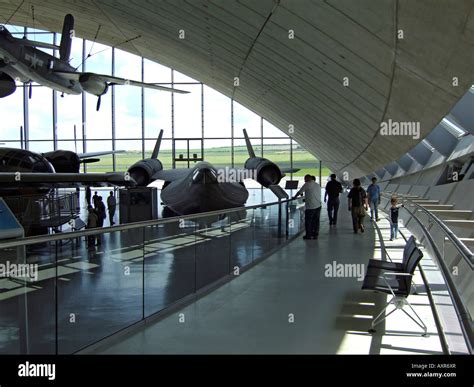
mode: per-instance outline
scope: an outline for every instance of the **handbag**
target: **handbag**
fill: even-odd
[[[364,217],[366,216],[366,212],[361,192],[361,190],[359,187],[359,201],[360,205],[358,209],[358,216],[360,217]]]

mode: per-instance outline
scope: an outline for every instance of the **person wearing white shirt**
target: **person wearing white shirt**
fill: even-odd
[[[294,198],[304,194],[305,202],[305,225],[306,233],[303,239],[317,239],[319,233],[320,215],[322,203],[321,202],[321,186],[315,181],[315,177],[310,175],[305,175],[305,183],[296,194]]]

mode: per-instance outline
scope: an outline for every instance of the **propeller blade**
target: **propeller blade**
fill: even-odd
[[[96,111],[99,111],[100,110],[101,102],[101,96],[98,96],[97,104],[96,109]]]
[[[32,97],[32,91],[33,87],[31,81],[29,84],[29,99],[33,98]]]

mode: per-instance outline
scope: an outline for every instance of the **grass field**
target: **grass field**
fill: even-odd
[[[307,173],[315,175],[319,174],[318,168],[319,162],[310,154],[301,148],[293,149],[293,168],[301,169],[293,176],[303,176]],[[276,163],[282,168],[290,168],[290,153],[288,146],[276,145],[265,145],[264,150],[264,157]],[[231,166],[231,147],[215,147],[213,148],[206,148],[204,154],[204,159],[217,167]],[[129,152],[116,154],[116,171],[125,171],[134,163],[142,159],[141,151],[127,151]],[[89,164],[87,168],[88,172],[105,172],[113,170],[112,156],[102,156],[100,162]],[[234,146],[234,164],[236,168],[242,168],[248,157],[246,146]],[[171,150],[162,150],[158,156],[165,168],[172,168],[172,154]],[[187,168],[188,162],[176,162],[176,168]],[[183,154],[183,157],[187,157],[187,150],[176,150],[176,155]],[[323,166],[322,175],[327,176],[332,172]],[[257,156],[261,155],[261,147],[254,147]],[[200,150],[190,150],[191,158],[193,153],[200,155]],[[149,158],[151,151],[144,155]],[[195,163],[191,162],[190,167]]]

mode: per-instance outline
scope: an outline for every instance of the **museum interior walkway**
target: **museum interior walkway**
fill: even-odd
[[[387,354],[406,353],[438,354],[442,352],[428,298],[422,290],[410,297],[410,301],[427,326],[430,337],[421,337],[419,328],[403,313],[396,313],[388,318],[373,336],[367,332],[372,319],[385,304],[387,296],[361,289],[360,277],[332,277],[327,265],[356,265],[361,268],[361,272],[344,274],[364,276],[366,264],[370,258],[381,258],[380,239],[371,222],[367,220],[365,234],[353,234],[350,217],[345,205],[341,205],[337,227],[329,226],[326,211],[322,211],[320,237],[316,240],[306,241],[299,237],[282,248],[265,260],[231,281],[187,306],[170,314],[165,318],[150,322],[129,333],[86,352],[106,354],[239,354],[252,353],[275,354]],[[377,223],[393,260],[399,259],[405,242],[401,237],[393,242],[389,241],[389,223],[384,219]],[[415,282],[422,283],[417,272]]]
[[[405,204],[398,238],[390,242],[390,226],[386,212],[393,187],[388,187],[380,208],[380,220],[376,223],[365,217],[365,233],[354,234],[344,194],[341,201],[337,226],[329,226],[325,204],[322,209],[319,239],[303,241],[304,223],[304,203],[299,199],[263,203],[221,212],[147,221],[89,230],[28,238],[4,243],[0,246],[0,262],[24,262],[39,269],[35,281],[12,277],[0,279],[0,353],[57,354],[247,354],[407,354],[469,353],[469,329],[464,325],[462,303],[453,296],[453,287],[447,287],[445,272],[438,262],[456,257],[445,240],[449,237],[457,244],[457,238],[434,230],[432,217],[423,206],[435,206],[434,200],[398,192]],[[384,308],[392,295],[361,289],[370,259],[401,262],[408,239],[413,233],[423,257],[413,276],[414,286],[407,299],[426,326],[428,335],[406,315],[392,305],[381,315],[386,317],[374,333],[369,333],[372,321]],[[459,294],[469,300],[470,273],[459,262]],[[436,236],[443,255],[430,243],[428,235]]]

